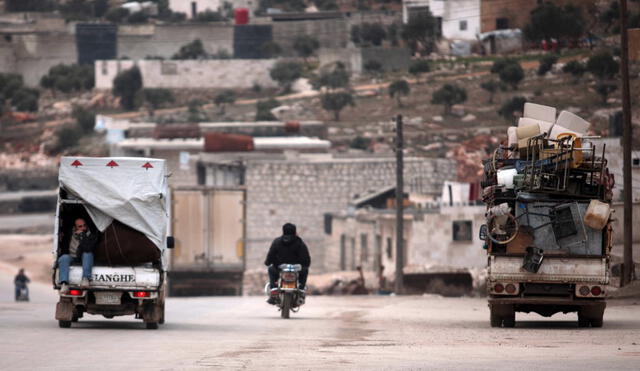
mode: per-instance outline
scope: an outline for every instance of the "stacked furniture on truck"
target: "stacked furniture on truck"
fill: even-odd
[[[508,128],[508,143],[497,148],[489,159],[484,162],[483,200],[487,206],[487,224],[480,230],[488,253],[488,289],[492,326],[515,326],[515,312],[536,312],[547,317],[559,312],[578,312],[579,326],[601,327],[605,304],[605,287],[609,281],[608,271],[612,232],[610,217],[613,177],[608,171],[604,148],[598,148],[590,140],[596,138],[588,135],[590,124],[573,113],[562,111],[556,119],[556,108],[526,103],[517,127]]]

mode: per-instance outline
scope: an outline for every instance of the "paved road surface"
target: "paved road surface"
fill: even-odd
[[[120,370],[124,368],[158,370],[208,369],[291,369],[295,370],[340,369],[356,370],[371,369],[519,369],[524,370],[557,369],[638,369],[640,365],[640,300],[615,303],[607,309],[603,329],[577,329],[575,314],[545,319],[536,315],[518,315],[518,323],[515,329],[493,329],[489,327],[486,300],[479,298],[401,297],[310,297],[306,306],[289,320],[280,319],[277,312],[260,297],[174,298],[167,301],[167,323],[158,330],[146,330],[141,322],[128,318],[109,320],[96,316],[87,316],[69,329],[61,329],[53,319],[55,297],[46,285],[32,285],[32,303],[11,303],[10,277],[3,273],[0,277],[0,362],[1,370],[64,369]]]

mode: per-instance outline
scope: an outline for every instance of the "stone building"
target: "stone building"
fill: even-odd
[[[281,226],[286,222],[294,222],[298,227],[299,234],[309,245],[315,274],[333,269],[327,258],[327,241],[324,229],[325,215],[341,211],[354,199],[372,191],[395,184],[395,159],[391,157],[335,157],[330,154],[303,154],[291,153],[258,155],[245,153],[234,158],[228,155],[204,154],[200,156],[200,185],[213,185],[223,177],[229,181],[225,186],[244,186],[246,190],[246,267],[248,275],[254,272],[263,273],[263,262],[267,249],[274,238],[281,234]],[[446,159],[422,158],[406,158],[405,163],[406,188],[411,192],[436,198],[445,180],[454,179],[456,175],[454,162]]]
[[[485,221],[485,205],[472,201],[440,202],[448,195],[444,186],[442,194],[438,201],[415,203],[410,193],[405,200],[406,207],[404,217],[404,266],[403,271],[408,285],[425,282],[425,275],[447,275],[455,280],[461,276],[471,278],[471,273],[483,269],[486,265],[486,253],[482,248],[483,242],[479,238],[479,228]],[[333,271],[355,270],[359,265],[369,277],[378,277],[381,273],[388,283],[394,279],[396,263],[396,239],[395,188],[390,187],[351,204],[347,209],[332,215],[326,225],[327,245],[325,256],[327,270]],[[369,286],[378,289],[377,282]]]

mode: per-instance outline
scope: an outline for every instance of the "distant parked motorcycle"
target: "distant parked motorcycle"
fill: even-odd
[[[16,290],[15,301],[29,301],[29,291],[27,285],[22,285],[24,286],[16,286]]]
[[[265,288],[265,292],[269,295],[275,296],[275,300],[274,305],[278,306],[281,313],[281,317],[286,319],[290,317],[290,312],[297,312],[305,302],[305,291],[298,288],[299,286],[298,280],[300,271],[303,267],[299,264],[281,264],[279,267],[279,279],[277,283],[277,290],[271,290],[269,283],[266,284]]]

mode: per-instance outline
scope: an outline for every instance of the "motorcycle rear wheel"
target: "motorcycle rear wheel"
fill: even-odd
[[[293,296],[291,293],[285,293],[284,298],[283,296],[283,301],[281,309],[281,317],[287,320],[290,316],[290,311],[292,306]]]

